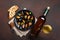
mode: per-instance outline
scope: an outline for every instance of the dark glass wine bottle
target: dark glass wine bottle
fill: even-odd
[[[31,36],[37,36],[41,30],[46,20],[46,17],[49,11],[50,7],[47,7],[44,12],[42,16],[39,16],[38,20],[37,18],[37,21],[31,30]]]

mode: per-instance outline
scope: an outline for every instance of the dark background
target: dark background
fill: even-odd
[[[47,16],[47,20],[45,24],[49,24],[53,27],[53,31],[49,34],[48,35],[41,33],[39,34],[39,38],[36,40],[60,40],[60,0],[0,0],[0,40],[28,40],[26,37],[20,38],[14,33],[12,33],[8,24],[8,20],[9,22],[8,17],[8,10],[11,6],[16,5],[18,5],[20,8],[21,6],[22,5],[33,12],[36,18],[37,17],[38,18],[43,12],[46,7],[49,6],[51,7],[51,9],[48,15]]]

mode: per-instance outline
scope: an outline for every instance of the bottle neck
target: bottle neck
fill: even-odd
[[[47,7],[44,12],[43,15],[44,16],[46,17],[50,9],[51,8]]]

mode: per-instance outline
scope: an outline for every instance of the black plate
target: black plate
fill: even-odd
[[[14,19],[14,23],[15,23],[16,28],[18,28],[19,30],[25,31],[31,29],[33,26],[35,22],[35,18],[32,12],[28,10],[21,10],[17,12]],[[32,25],[29,26],[29,23],[31,23]],[[28,16],[30,16],[30,19],[28,19]],[[25,22],[22,21],[24,20]],[[33,19],[31,19],[32,17]],[[22,25],[24,25],[22,26]],[[26,16],[27,16],[27,17]],[[26,18],[25,17],[26,17]],[[27,25],[27,26],[26,26]]]

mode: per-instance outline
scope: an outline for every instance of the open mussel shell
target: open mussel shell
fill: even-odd
[[[32,12],[28,10],[21,10],[17,12],[15,16],[14,21],[16,28],[17,28],[22,31],[24,31],[28,30],[32,28],[35,22],[35,18]]]
[[[52,26],[50,25],[43,25],[42,32],[45,34],[49,34],[52,30]]]

